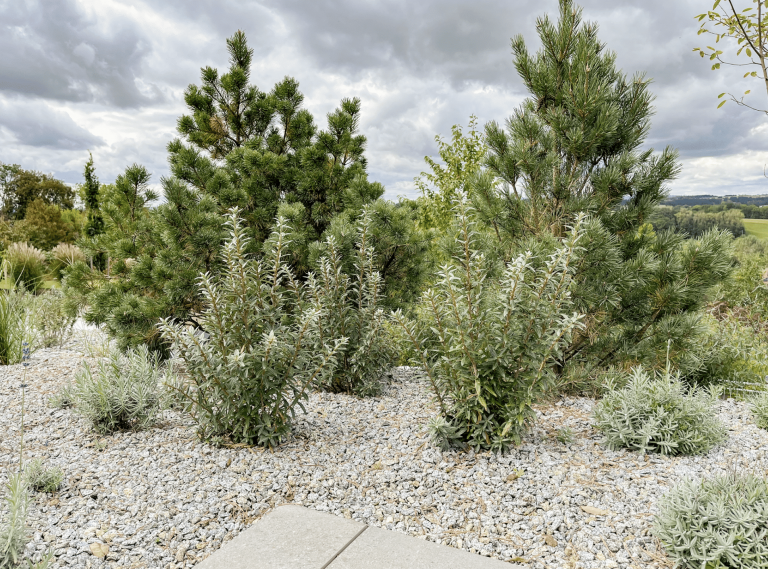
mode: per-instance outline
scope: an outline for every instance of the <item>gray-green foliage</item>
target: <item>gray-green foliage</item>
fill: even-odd
[[[768,568],[768,480],[751,473],[740,474],[730,473],[701,481],[685,480],[677,485],[660,500],[659,513],[655,520],[653,532],[663,545],[671,559],[680,567],[688,569],[716,569],[720,568],[759,569]]]
[[[89,420],[96,431],[104,434],[122,430],[140,430],[150,427],[157,421],[161,408],[161,385],[165,379],[165,370],[156,353],[150,353],[143,344],[136,349],[122,353],[116,347],[111,346],[106,357],[100,360],[94,370],[87,361],[76,375],[70,391],[77,412]]]
[[[61,468],[57,467],[48,467],[44,464],[43,460],[38,458],[33,460],[25,467],[24,474],[28,487],[38,492],[51,493],[55,492],[59,490],[63,481],[64,474]]]
[[[310,273],[308,280],[309,296],[314,306],[322,315],[318,323],[319,332],[318,343],[321,348],[324,342],[332,342],[340,338],[347,338],[347,343],[340,347],[334,372],[323,382],[322,387],[335,392],[345,391],[362,395],[371,395],[380,391],[382,380],[396,356],[396,345],[389,328],[386,311],[382,308],[384,282],[375,267],[374,251],[370,241],[370,216],[366,210],[359,223],[354,271],[352,276],[345,274],[342,265],[342,259],[333,235],[326,238],[326,251],[317,264],[316,273]]]
[[[570,298],[571,268],[576,256],[583,218],[578,218],[576,224],[554,252],[543,263],[528,252],[512,260],[498,279],[490,278],[487,260],[476,248],[476,229],[465,199],[457,204],[458,217],[455,255],[453,263],[442,268],[436,286],[424,293],[417,323],[409,322],[400,311],[393,316],[409,340],[415,353],[413,362],[426,372],[438,400],[442,417],[431,424],[432,434],[442,447],[468,445],[474,448],[502,451],[518,441],[535,416],[532,406],[546,390],[553,386],[555,378],[551,364],[570,340],[573,332],[581,326],[581,317],[572,311]]]
[[[756,424],[759,428],[768,430],[768,391],[764,391],[753,397],[750,402],[750,408]]]
[[[656,452],[666,455],[686,455],[704,453],[726,439],[726,429],[716,415],[715,404],[720,392],[714,388],[705,390],[688,387],[679,377],[672,374],[669,368],[653,376],[639,366],[632,370],[625,386],[619,389],[609,384],[606,393],[594,410],[595,427],[604,435],[607,446],[614,449],[623,448],[645,452]]]
[[[10,476],[6,486],[5,506],[4,511],[0,512],[0,569],[7,569],[23,567],[29,569],[46,569],[53,557],[49,554],[36,564],[23,557],[23,553],[30,536],[26,524],[26,520],[31,500],[28,493],[25,477],[19,472]]]
[[[40,345],[44,347],[62,346],[71,336],[76,318],[66,311],[64,305],[64,296],[62,292],[56,289],[52,289],[34,298],[33,321]]]
[[[248,242],[236,210],[229,215],[231,237],[224,249],[224,270],[217,278],[205,273],[200,278],[200,287],[206,304],[198,321],[205,334],[166,320],[160,325],[164,338],[172,343],[172,349],[184,363],[190,384],[178,391],[188,402],[188,409],[199,428],[200,437],[209,440],[229,440],[236,443],[276,446],[289,433],[296,406],[302,408],[310,387],[327,383],[336,364],[336,357],[345,344],[344,338],[319,343],[318,320],[323,317],[320,309],[309,306],[305,286],[295,276],[286,262],[289,229],[280,217],[264,258],[252,261],[246,258]]]
[[[25,344],[33,351],[37,346],[34,322],[34,307],[25,291],[14,288],[6,291],[0,289],[0,365],[9,365],[21,363]]]

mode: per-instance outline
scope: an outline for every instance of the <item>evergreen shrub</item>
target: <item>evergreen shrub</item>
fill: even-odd
[[[508,260],[527,247],[526,242],[561,236],[582,211],[590,215],[590,225],[580,243],[584,250],[573,275],[572,308],[584,315],[585,326],[562,353],[555,367],[565,375],[580,370],[593,377],[609,366],[624,368],[636,363],[663,369],[667,340],[673,339],[672,352],[679,353],[700,328],[697,316],[708,302],[710,290],[733,270],[730,248],[733,238],[729,232],[713,230],[694,240],[669,231],[654,231],[648,219],[668,193],[668,184],[679,172],[677,153],[671,147],[654,151],[646,143],[653,112],[651,84],[641,73],[629,78],[617,65],[617,55],[600,41],[597,24],[582,20],[582,10],[571,0],[559,0],[559,19],[543,16],[535,22],[541,48],[532,52],[521,34],[512,39],[515,68],[530,95],[504,120],[485,124],[486,153],[482,170],[469,181],[474,206],[485,230],[495,241],[495,255]]]
[[[35,292],[44,282],[46,256],[42,251],[33,246],[26,243],[12,243],[5,252],[5,259],[8,269],[8,276],[10,280],[18,286],[27,290]]]
[[[367,211],[361,217],[358,230],[354,275],[350,276],[344,273],[341,256],[333,235],[326,238],[326,250],[317,265],[316,274],[310,273],[308,281],[309,295],[313,304],[323,317],[319,320],[319,345],[341,338],[347,338],[347,343],[340,347],[335,370],[321,386],[330,391],[339,392],[343,391],[363,395],[371,395],[380,391],[382,380],[397,355],[396,343],[390,330],[387,314],[382,307],[384,282],[375,267],[374,250],[370,241],[371,218]]]
[[[659,512],[654,523],[653,532],[663,545],[671,559],[680,567],[688,569],[714,569],[718,568],[761,569],[768,567],[768,480],[751,473],[729,473],[701,481],[685,480],[674,487],[659,502]]]
[[[716,415],[715,404],[720,393],[718,388],[700,389],[688,387],[679,377],[672,374],[669,368],[653,376],[639,366],[632,370],[625,386],[619,389],[609,383],[606,393],[594,410],[595,427],[604,435],[607,446],[613,449],[626,448],[643,452],[656,452],[666,455],[687,455],[704,453],[725,440],[727,431]]]
[[[470,218],[471,210],[463,198],[458,204],[458,228],[454,263],[442,267],[436,285],[424,293],[417,322],[411,322],[399,311],[393,316],[416,353],[412,362],[425,370],[437,398],[441,415],[429,425],[437,442],[443,448],[469,445],[473,448],[502,451],[518,441],[535,416],[532,405],[554,384],[555,376],[550,364],[581,326],[581,316],[571,311],[571,267],[575,261],[584,218],[580,216],[566,237],[544,263],[538,262],[530,251],[509,262],[499,279],[490,279],[487,259],[476,248],[476,225]]]
[[[283,218],[279,217],[264,258],[252,261],[245,257],[249,242],[236,210],[232,210],[229,217],[231,236],[224,249],[223,271],[216,277],[206,273],[200,277],[199,284],[205,305],[197,320],[202,331],[165,319],[160,326],[164,339],[171,342],[172,350],[183,362],[189,382],[176,390],[188,403],[187,409],[198,425],[200,435],[204,440],[250,444],[274,447],[289,433],[296,408],[304,409],[303,404],[311,387],[328,383],[347,339],[320,339],[319,322],[324,316],[321,309],[309,305],[306,287],[289,268],[286,258],[289,244],[289,230]]]
[[[157,354],[149,352],[147,346],[140,346],[135,350],[129,350],[124,354],[114,346],[110,346],[107,357],[100,360],[94,370],[88,362],[84,362],[82,369],[76,374],[69,392],[76,410],[90,422],[97,433],[107,434],[122,430],[142,430],[155,424],[162,407],[161,386],[166,374]]]

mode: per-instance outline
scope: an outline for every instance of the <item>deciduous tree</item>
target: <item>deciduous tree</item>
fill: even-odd
[[[715,0],[712,9],[696,17],[701,24],[698,35],[706,34],[715,38],[714,45],[693,48],[701,57],[713,62],[711,70],[719,70],[722,65],[745,68],[744,78],[756,78],[763,82],[767,94],[768,92],[768,17],[768,1],[760,0],[742,1],[738,8],[733,0]],[[745,103],[745,96],[751,93],[750,88],[740,95],[724,92],[719,94],[717,98],[724,99],[717,105],[720,109],[729,99],[741,106],[768,114],[768,110]],[[728,56],[723,49],[717,49],[722,39],[731,44],[731,52]],[[744,3],[749,4],[742,8]]]

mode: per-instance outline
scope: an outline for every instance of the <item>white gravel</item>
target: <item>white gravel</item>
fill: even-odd
[[[536,568],[671,567],[649,532],[658,498],[682,476],[699,477],[734,468],[768,473],[768,432],[757,429],[745,404],[731,400],[721,403],[720,414],[730,430],[727,444],[700,458],[666,458],[605,450],[589,422],[593,400],[573,397],[538,407],[538,424],[519,447],[505,455],[440,452],[429,442],[425,425],[435,411],[425,384],[407,367],[394,370],[394,381],[383,396],[370,399],[320,393],[313,394],[291,440],[274,451],[252,448],[214,448],[198,441],[189,420],[174,412],[166,412],[161,426],[144,432],[97,437],[73,411],[52,409],[47,402],[71,377],[84,358],[81,336],[63,348],[35,352],[26,379],[25,460],[40,456],[65,470],[64,486],[57,495],[36,495],[29,521],[34,536],[28,550],[36,555],[52,548],[58,567],[191,567],[279,503],[294,503],[516,563],[510,566]],[[20,429],[20,388],[24,368],[20,365],[0,368],[0,483],[17,467]],[[556,431],[564,426],[573,430],[574,442],[566,445],[555,440]]]

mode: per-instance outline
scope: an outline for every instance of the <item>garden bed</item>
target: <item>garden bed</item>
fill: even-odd
[[[671,565],[649,533],[659,496],[683,477],[701,477],[730,469],[768,471],[768,433],[755,427],[746,404],[732,400],[722,401],[718,413],[730,431],[727,443],[704,456],[672,458],[606,450],[589,423],[593,400],[569,397],[537,408],[538,422],[520,446],[505,455],[441,452],[430,443],[425,424],[436,412],[425,383],[408,367],[393,370],[393,381],[382,396],[368,399],[322,393],[312,394],[290,440],[273,451],[256,448],[214,448],[197,440],[192,423],[176,412],[166,412],[161,426],[144,432],[99,437],[71,410],[53,409],[48,402],[71,377],[85,356],[81,334],[63,348],[35,352],[26,377],[25,462],[38,456],[65,470],[62,491],[53,495],[37,494],[28,522],[35,534],[29,549],[55,551],[57,567],[191,567],[279,503],[294,503],[506,560],[515,560],[527,567],[662,567]],[[18,463],[23,366],[0,368],[0,483]],[[571,429],[574,441],[566,445],[555,436],[563,428]]]

